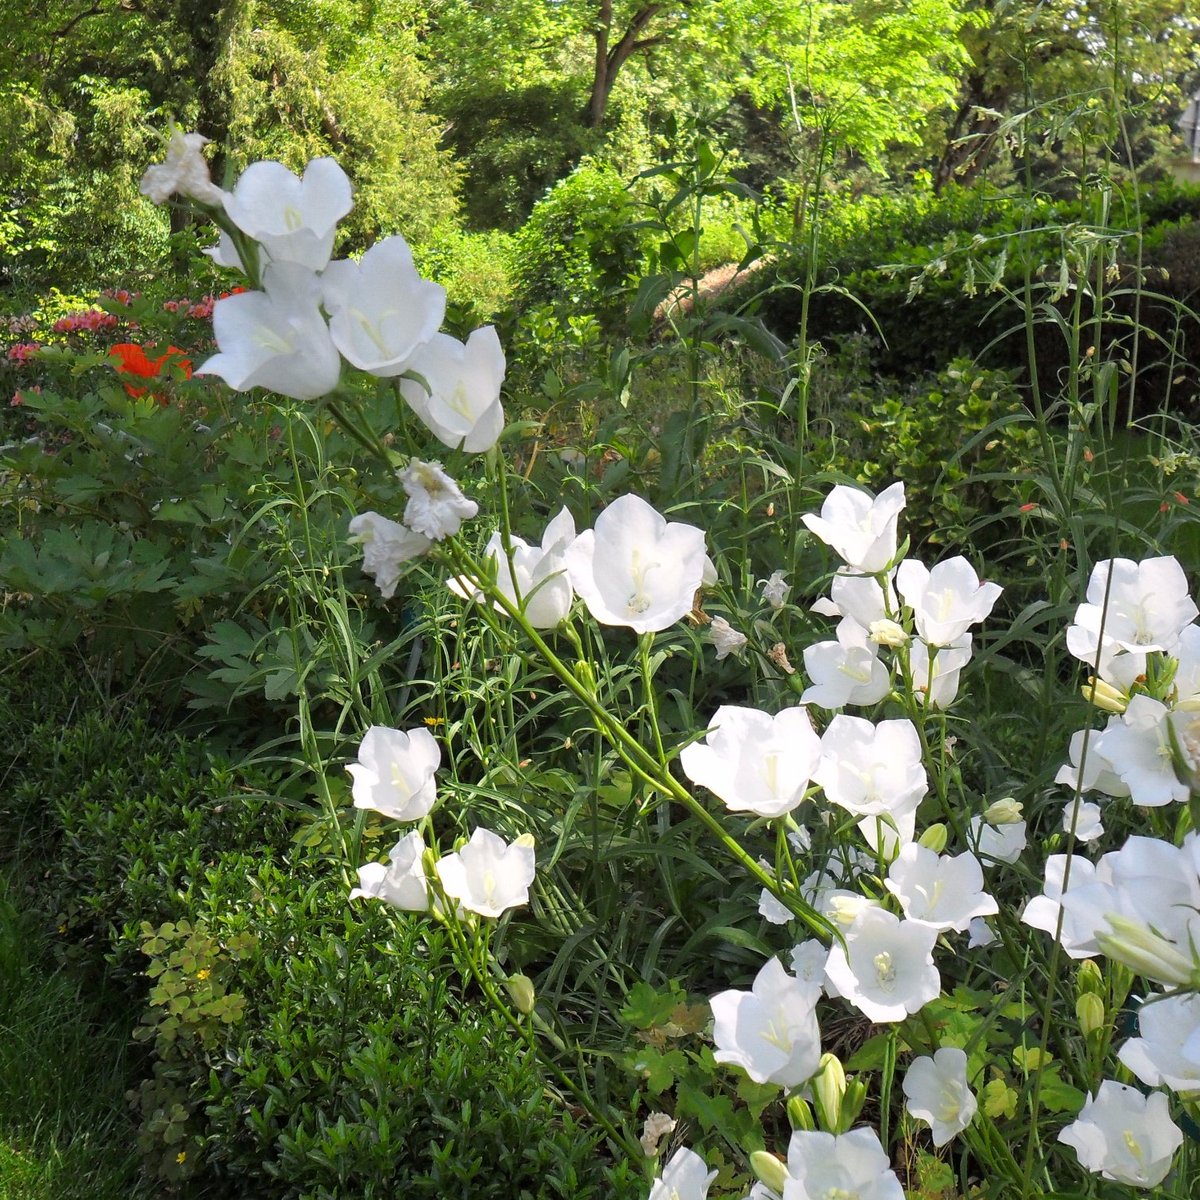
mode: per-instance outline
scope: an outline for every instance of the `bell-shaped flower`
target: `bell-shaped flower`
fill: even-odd
[[[466,343],[444,334],[436,334],[416,351],[408,364],[408,370],[422,376],[427,387],[412,379],[401,380],[402,394],[417,416],[444,445],[478,454],[494,446],[504,428],[504,416],[499,394],[506,370],[506,360],[494,327],[487,326],[471,332]]]
[[[1088,582],[1087,602],[1077,608],[1074,624],[1067,630],[1067,645],[1072,653],[1086,663],[1095,662],[1097,647],[1121,649],[1127,652],[1173,651],[1181,633],[1200,613],[1190,595],[1183,569],[1173,555],[1146,559],[1140,562],[1119,558],[1097,563]]]
[[[404,373],[417,349],[436,335],[445,314],[446,291],[438,284],[422,279],[414,266],[410,248],[401,236],[391,236],[373,244],[359,260],[339,260],[328,264],[321,276],[324,305],[330,316],[330,330],[334,343],[348,361],[375,376],[388,377]]]
[[[213,308],[213,326],[219,352],[205,361],[193,374],[217,374],[238,392],[259,387],[300,400],[314,400],[336,388],[342,363],[319,307],[319,283],[311,270],[288,263],[270,264],[264,272],[264,291],[246,291],[220,299]]]
[[[812,605],[812,610],[823,615],[852,618],[867,631],[879,622],[889,620],[889,614],[897,614],[899,607],[899,601],[893,584],[895,571],[888,573],[886,594],[878,579],[872,576],[857,574],[842,567],[831,579],[829,598],[822,598]]]
[[[1021,915],[1022,922],[1055,936],[1060,916],[1062,920],[1060,942],[1069,957],[1079,959],[1093,957],[1100,953],[1096,937],[1105,926],[1102,913],[1116,905],[1112,897],[1110,865],[1102,863],[1100,868],[1080,856],[1071,856],[1069,877],[1067,873],[1067,855],[1050,855],[1045,863],[1043,892],[1028,901]],[[1083,903],[1064,906],[1064,880],[1067,880],[1067,889],[1076,896],[1082,894],[1087,898]]]
[[[456,483],[445,471],[440,463],[412,459],[407,467],[399,473],[400,482],[408,498],[404,515],[404,523],[415,532],[435,541],[456,534],[464,520],[473,518],[478,512],[478,503],[466,498]]]
[[[820,1033],[814,1009],[821,989],[789,975],[778,959],[772,957],[759,971],[750,991],[728,990],[711,997],[710,1003],[714,1017],[715,1061],[739,1066],[757,1083],[776,1083],[787,1089],[799,1086],[816,1072],[821,1056]]]
[[[329,263],[338,221],[353,208],[351,183],[340,166],[331,158],[316,158],[309,163],[300,179],[279,162],[262,161],[252,164],[241,174],[233,191],[224,197],[225,212],[237,227],[260,244],[272,263],[296,263],[320,273]]]
[[[763,817],[778,817],[796,808],[802,801],[811,776],[820,756],[821,744],[805,708],[793,705],[773,716],[759,710],[736,706],[721,706],[713,716],[704,744],[692,743],[680,753],[680,765],[691,782],[710,789],[733,811],[749,811]]]
[[[436,869],[444,892],[464,909],[486,917],[498,917],[507,909],[528,903],[528,889],[535,876],[535,849],[532,837],[525,834],[510,845],[495,833],[480,827],[475,830],[467,844],[459,852],[446,855],[437,862]]]
[[[960,556],[939,563],[930,570],[917,560],[908,558],[898,566],[895,583],[907,606],[912,609],[914,622],[921,637],[928,645],[943,647],[956,642],[974,625],[987,617],[1003,589],[994,583],[981,583],[974,569],[966,559]]]
[[[374,512],[355,515],[349,523],[350,539],[363,547],[363,572],[374,577],[382,598],[389,599],[394,595],[403,564],[425,553],[432,545],[430,539]]]
[[[1103,732],[1093,736],[1101,760],[1108,763],[1126,787],[1134,803],[1149,808],[1187,800],[1190,786],[1177,777],[1173,755],[1172,738],[1173,715],[1163,703],[1142,693],[1132,697],[1124,713],[1113,717]]]
[[[638,496],[627,494],[612,502],[596,519],[594,530],[583,531],[567,549],[567,566],[572,584],[594,618],[602,624],[628,627],[639,633],[653,633],[667,628],[691,611],[696,591],[700,588],[707,561],[704,532],[688,524],[669,522]]]
[[[429,907],[429,891],[423,863],[425,844],[419,832],[414,830],[398,841],[389,853],[389,865],[373,862],[358,868],[359,886],[351,890],[350,898],[362,897],[380,899],[399,909],[407,911],[426,911]]]
[[[859,826],[872,848],[879,847],[881,840],[889,853],[913,838],[916,808],[928,789],[928,778],[921,760],[920,740],[914,725],[906,719],[886,720],[875,725],[862,718],[840,714],[832,719],[821,738],[821,759],[812,777],[824,790],[826,798],[862,819]]]
[[[784,572],[776,569],[769,578],[761,582],[761,592],[763,600],[775,611],[781,610],[786,603],[791,588],[786,582]]]
[[[863,490],[843,485],[835,486],[823,503],[820,516],[805,514],[802,519],[811,532],[828,545],[854,570],[867,575],[875,574],[885,569],[896,556],[898,517],[905,505],[904,484],[898,481],[874,498]]]
[[[828,949],[823,943],[813,938],[797,944],[790,953],[789,959],[792,974],[802,983],[814,988],[814,994],[818,994],[823,990]]]
[[[1088,802],[1077,802],[1073,799],[1067,801],[1064,805],[1062,821],[1062,828],[1068,833],[1074,832],[1075,839],[1081,843],[1088,843],[1098,839],[1104,832],[1099,805]]]
[[[989,860],[1010,864],[1015,863],[1025,849],[1027,842],[1027,823],[1024,819],[1007,820],[995,822],[983,815],[974,815],[968,822],[969,840],[974,846],[978,855]]]
[[[509,538],[512,552],[511,567],[499,530],[491,536],[484,551],[485,559],[495,565],[495,583],[498,590],[514,605],[519,605],[532,626],[540,631],[555,628],[569,613],[573,599],[573,591],[566,573],[565,550],[575,536],[574,520],[565,506],[547,527],[540,547],[532,547],[516,536]],[[478,600],[483,596],[475,579],[452,578],[448,585],[457,595]],[[503,612],[498,602],[495,607]]]
[[[938,935],[937,929],[922,923],[900,919],[880,908],[865,908],[844,934],[845,945],[834,943],[826,967],[828,985],[875,1023],[895,1022],[915,1013],[940,993],[941,981],[931,953]]]
[[[994,898],[985,892],[982,868],[975,856],[967,852],[954,857],[940,856],[915,842],[902,848],[889,867],[886,888],[900,900],[906,919],[927,924],[941,932],[952,930],[964,932],[974,918],[997,913],[998,905]]]
[[[1161,1091],[1145,1096],[1135,1088],[1104,1079],[1094,1095],[1090,1094],[1077,1119],[1058,1134],[1059,1140],[1074,1148],[1083,1167],[1106,1178],[1135,1187],[1155,1187],[1166,1177],[1183,1139],[1182,1131],[1171,1119],[1166,1096]]]
[[[792,1133],[787,1154],[787,1175],[782,1200],[830,1200],[850,1197],[856,1200],[904,1200],[904,1191],[874,1130],[860,1127],[838,1136],[823,1132],[797,1130]]]
[[[661,1177],[654,1180],[647,1200],[706,1200],[710,1186],[718,1172],[714,1170],[709,1170],[701,1157],[689,1148],[681,1147],[664,1166]]]
[[[829,709],[841,708],[846,705],[872,705],[883,699],[890,692],[891,676],[886,666],[879,658],[879,646],[868,639],[867,630],[854,619],[846,617],[840,621],[836,631],[837,640],[814,643],[803,650],[805,669],[813,683],[801,696],[801,702]]]
[[[1138,1008],[1137,1021],[1139,1036],[1124,1042],[1117,1057],[1143,1083],[1151,1087],[1165,1086],[1176,1092],[1200,1092],[1200,993],[1152,995]]]
[[[1061,766],[1055,777],[1055,781],[1080,792],[1096,790],[1113,797],[1121,797],[1130,795],[1129,787],[1117,773],[1116,764],[1110,762],[1103,752],[1100,731],[1084,729],[1073,734],[1069,746],[1070,762]]]
[[[225,192],[212,182],[208,165],[201,148],[210,140],[197,133],[184,133],[177,125],[172,130],[165,161],[148,168],[143,175],[139,187],[140,192],[159,205],[166,203],[170,196],[177,194],[211,207],[223,207]]]
[[[957,696],[962,668],[970,661],[972,637],[968,632],[956,641],[941,647],[931,647],[918,637],[910,642],[909,663],[915,699],[926,708],[943,710],[949,707]]]
[[[428,729],[418,728],[407,732],[383,726],[372,726],[362,738],[357,762],[349,765],[348,769],[353,779],[352,795],[355,807],[377,811],[396,820],[415,821],[427,815],[436,803],[435,773],[441,761],[441,748]]]
[[[934,1145],[940,1148],[970,1124],[978,1108],[978,1102],[969,1085],[967,1074],[967,1057],[963,1049],[943,1045],[932,1057],[925,1056],[914,1059],[907,1071],[902,1085],[908,1111],[912,1116],[929,1124]]]

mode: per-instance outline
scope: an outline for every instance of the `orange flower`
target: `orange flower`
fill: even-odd
[[[121,343],[111,346],[108,352],[118,376],[129,376],[146,379],[158,379],[167,364],[180,368],[185,378],[191,378],[192,364],[183,350],[170,345],[165,352],[155,359],[149,358],[144,347],[131,343]],[[130,396],[136,398],[145,394],[148,389],[126,381],[123,385]],[[157,346],[151,345],[148,349],[155,350]],[[160,398],[160,403],[165,404],[167,400]]]

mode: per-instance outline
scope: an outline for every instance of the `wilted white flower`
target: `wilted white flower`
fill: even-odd
[[[656,1157],[659,1152],[659,1144],[664,1136],[669,1135],[676,1127],[676,1121],[666,1113],[660,1112],[652,1112],[644,1123],[643,1132],[639,1140],[647,1157]]]
[[[426,552],[432,544],[428,538],[374,512],[356,515],[349,523],[350,539],[363,547],[363,571],[373,576],[383,598],[390,599],[394,594],[403,564]]]
[[[787,601],[790,588],[785,581],[784,573],[777,570],[766,580],[761,585],[763,599],[776,611],[780,610]]]
[[[454,480],[445,472],[440,463],[413,459],[399,475],[400,482],[409,499],[404,512],[404,523],[415,532],[436,541],[457,533],[463,521],[474,517],[478,511],[478,505],[465,497]]]
[[[221,207],[226,194],[211,181],[209,167],[201,148],[210,140],[197,133],[185,133],[177,126],[172,129],[165,161],[148,168],[143,175],[138,190],[156,204],[163,204],[175,193],[212,207]]]
[[[712,620],[709,630],[709,639],[716,648],[716,659],[720,661],[732,654],[738,654],[747,644],[748,640],[746,636],[731,626],[727,619],[717,615]]]

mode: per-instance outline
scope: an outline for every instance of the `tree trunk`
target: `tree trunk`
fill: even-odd
[[[663,3],[647,3],[637,9],[618,41],[610,47],[613,21],[612,0],[599,0],[594,36],[596,44],[595,62],[592,87],[585,115],[585,122],[589,128],[598,129],[603,125],[610,95],[620,70],[633,54],[643,52],[665,40],[665,33],[644,37],[640,36],[648,25],[667,6]]]

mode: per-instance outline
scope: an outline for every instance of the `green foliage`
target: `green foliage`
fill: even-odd
[[[414,248],[414,258],[420,274],[439,283],[447,289],[448,304],[462,315],[464,325],[473,328],[499,315],[510,302],[512,293],[509,264],[512,253],[513,236],[500,231],[478,233],[460,229],[448,222],[435,227],[421,245]]]
[[[617,172],[597,161],[587,160],[543,197],[515,237],[512,273],[518,308],[554,303],[575,312],[614,313],[616,302],[615,295],[638,265],[640,247],[637,232],[631,227],[632,201]]]

